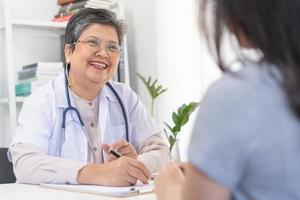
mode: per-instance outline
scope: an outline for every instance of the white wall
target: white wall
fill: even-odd
[[[140,96],[142,100],[149,109],[150,105],[150,97],[147,92],[145,88],[142,84],[141,80],[137,79],[137,73],[140,73],[141,75],[148,76],[157,77],[158,75],[157,43],[156,20],[155,6],[156,2],[149,0],[124,0],[124,5],[125,15],[128,22],[128,32],[127,36],[128,44],[128,50],[130,77],[130,82],[131,86]]]
[[[162,124],[163,120],[171,124],[171,113],[184,103],[192,101],[199,101],[209,85],[214,80],[219,77],[220,73],[210,57],[206,49],[205,42],[199,38],[197,15],[196,1],[174,0],[155,1],[143,0],[125,0],[125,13],[129,23],[128,39],[130,73],[131,86],[139,95],[148,108],[150,108],[149,102],[150,98],[140,80],[136,79],[136,72],[159,79],[161,84],[170,89],[158,99],[155,106],[155,118]],[[194,114],[190,123],[182,130],[181,144],[183,157],[185,158],[185,153],[193,123],[196,114]]]
[[[172,0],[165,0],[164,3],[157,4],[158,55],[159,65],[159,78],[165,82],[165,83],[170,89],[166,95],[162,96],[159,107],[160,115],[159,117],[161,121],[171,122],[171,113],[184,103],[188,103],[192,101],[201,101],[201,99],[211,82],[218,78],[220,74],[207,51],[206,44],[204,40],[200,38],[197,15],[197,5],[196,1]],[[186,159],[186,152],[196,113],[194,113],[191,118],[189,123],[183,128],[180,134],[180,148],[183,159]]]

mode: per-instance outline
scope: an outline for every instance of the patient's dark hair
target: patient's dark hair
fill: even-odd
[[[100,9],[86,8],[81,10],[72,16],[69,21],[66,28],[65,33],[65,45],[70,44],[77,41],[80,36],[84,30],[85,30],[91,25],[97,23],[95,24],[109,25],[115,28],[116,31],[118,35],[119,44],[121,44],[126,30],[126,26],[125,22],[121,20],[117,20],[115,13],[105,9]],[[72,52],[74,49],[74,45],[72,45]]]
[[[300,0],[203,0],[200,4],[200,14],[199,18],[206,35],[208,43],[219,66],[222,71],[228,70],[221,58],[221,42],[225,27],[235,33],[238,31],[243,33],[246,37],[254,46],[262,51],[264,61],[276,65],[282,73],[284,80],[283,85],[289,100],[290,105],[300,119]],[[208,18],[210,13],[210,5],[212,9],[213,29],[211,35],[211,29]]]

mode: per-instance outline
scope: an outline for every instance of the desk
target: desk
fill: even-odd
[[[82,193],[74,192],[59,190],[44,188],[38,185],[34,185],[22,184],[14,183],[16,184],[0,184],[0,199],[3,200],[61,200],[59,199],[68,200],[124,200],[156,200],[154,193],[144,194],[126,198],[119,198],[97,195]]]

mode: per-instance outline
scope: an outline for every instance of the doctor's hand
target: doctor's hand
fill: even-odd
[[[118,159],[108,151],[111,149],[113,149],[117,151],[124,156],[129,157],[135,159],[137,159],[138,156],[136,151],[134,147],[129,143],[125,140],[121,139],[110,145],[106,144],[102,144],[102,148],[108,155],[108,161],[112,161],[116,159]]]
[[[181,169],[182,167],[183,169],[184,164],[169,163],[161,168],[159,171],[158,175],[155,179],[155,190],[154,190],[158,200],[167,200],[171,199],[174,200],[181,199],[180,196],[181,196],[181,192],[185,179],[184,175]]]
[[[144,165],[144,164],[136,159],[130,158],[123,156],[115,160],[104,164],[88,164],[81,169],[78,173],[77,177],[77,181],[81,184],[92,184],[96,185],[115,186],[127,186],[136,184],[137,180],[138,180],[145,184],[148,183],[148,179],[150,178],[150,173],[148,169]]]

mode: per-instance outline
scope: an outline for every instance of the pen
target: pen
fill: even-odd
[[[118,152],[118,151],[111,149],[109,152],[115,156],[117,158],[121,157],[123,155]]]
[[[150,177],[150,180],[153,180],[157,177],[158,173],[156,172],[154,173],[152,173]]]
[[[152,187],[140,188],[132,187],[134,188],[130,188],[130,191],[133,192],[138,193],[136,194],[141,194],[153,192],[153,188]]]

